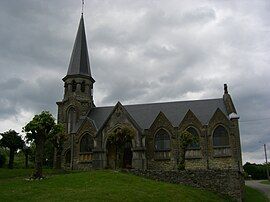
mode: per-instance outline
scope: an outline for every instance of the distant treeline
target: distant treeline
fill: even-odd
[[[247,162],[243,167],[245,172],[247,176],[245,177],[251,176],[252,179],[256,180],[267,179],[267,165],[265,164],[259,164],[251,163]],[[268,162],[268,168],[270,172],[270,165]]]
[[[51,168],[53,167],[54,149],[54,148],[50,142],[46,142],[44,151],[45,149],[43,160],[43,164],[45,168]],[[25,156],[21,149],[19,149],[19,150],[15,152],[14,161],[14,168],[24,168],[25,166]],[[9,155],[10,152],[8,148],[4,148],[0,146],[0,168],[5,167],[3,168],[7,168],[8,167]],[[35,143],[31,143],[29,147],[30,148],[29,155],[29,168],[34,168],[35,158],[35,152],[36,148],[35,147]]]

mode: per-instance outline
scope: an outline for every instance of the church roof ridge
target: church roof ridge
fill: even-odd
[[[185,100],[173,101],[157,102],[142,103],[136,104],[123,104],[120,102],[124,107],[127,106],[135,106],[148,105],[169,104],[178,103],[191,102],[206,101],[213,101],[222,100],[223,102],[223,98],[213,98],[209,99],[203,99],[189,100]],[[95,107],[96,108],[110,108],[116,106],[114,105],[107,105],[109,106],[105,106]]]
[[[223,113],[227,114],[226,108],[224,103],[223,98],[218,98],[214,99],[207,99],[197,100],[181,101],[167,102],[151,103],[132,105],[123,105],[123,106],[140,127],[140,128],[144,129],[149,128],[153,121],[156,117],[161,110],[170,121],[173,126],[178,126],[181,121],[184,117],[188,110],[191,110],[202,124],[207,124],[210,119],[217,108],[220,108]],[[92,108],[89,112],[87,116],[94,120],[99,129],[103,124],[114,108],[116,106],[106,106],[104,107],[98,107]]]

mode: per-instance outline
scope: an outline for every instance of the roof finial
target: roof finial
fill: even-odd
[[[82,4],[81,13],[83,16],[84,8],[84,0],[82,0]]]
[[[228,88],[227,84],[224,84],[224,94],[228,94]]]

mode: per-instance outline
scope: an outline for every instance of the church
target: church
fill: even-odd
[[[179,158],[179,141],[178,134],[185,130],[197,137],[198,141],[188,147],[186,154],[186,169],[192,170],[201,169],[242,170],[242,162],[238,116],[226,84],[224,84],[224,92],[220,98],[199,100],[124,105],[119,102],[112,106],[95,106],[93,96],[93,90],[95,81],[91,74],[89,57],[85,32],[84,19],[82,13],[67,73],[63,79],[64,85],[64,98],[58,103],[58,122],[64,125],[68,138],[65,142],[62,157],[62,166],[67,169],[82,170],[114,168],[129,168],[153,170],[176,170]],[[112,140],[111,135],[119,132],[131,134],[120,143]]]

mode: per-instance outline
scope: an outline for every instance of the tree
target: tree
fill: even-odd
[[[43,162],[43,166],[46,166],[46,168],[53,168],[54,158],[55,149],[52,143],[48,140],[45,142],[44,149]]]
[[[28,168],[29,157],[31,150],[30,146],[29,148],[26,144],[24,144],[22,150],[23,154],[24,152],[25,160],[25,168]]]
[[[178,134],[179,146],[180,160],[178,165],[178,169],[181,170],[185,170],[185,157],[188,146],[194,143],[198,142],[198,141],[197,137],[192,135],[191,133],[187,131],[183,131]]]
[[[56,169],[61,169],[61,157],[63,150],[63,145],[65,141],[68,137],[67,134],[64,133],[64,129],[63,125],[59,124],[58,124],[54,126],[51,133],[50,134],[49,139],[50,141],[53,145],[55,149],[55,153],[56,157],[54,165],[55,170]]]
[[[15,152],[19,149],[23,147],[24,142],[19,134],[14,130],[10,130],[0,134],[2,137],[2,139],[0,141],[0,145],[3,147],[9,148],[9,161],[8,168],[11,169],[13,168],[14,158]]]
[[[258,164],[246,162],[244,166],[243,167],[245,172],[249,175],[250,175],[252,179],[257,180],[267,179],[267,175],[266,170],[267,170],[267,166],[266,164]],[[270,162],[268,165],[269,166],[270,166]]]
[[[43,178],[42,171],[43,160],[44,150],[44,146],[46,141],[51,135],[52,132],[53,134],[55,124],[55,120],[50,112],[46,111],[42,111],[39,115],[35,115],[32,120],[28,123],[26,125],[23,129],[24,132],[26,132],[26,137],[28,142],[33,140],[36,146],[35,163],[35,171],[32,177],[35,179],[38,179]]]
[[[115,147],[115,156],[116,154],[115,163],[115,170],[118,165],[119,168],[122,164],[123,158],[123,152],[125,143],[130,141],[135,137],[136,131],[130,126],[125,125],[123,126],[118,127],[108,134],[108,140],[107,138],[108,143],[114,145]]]

